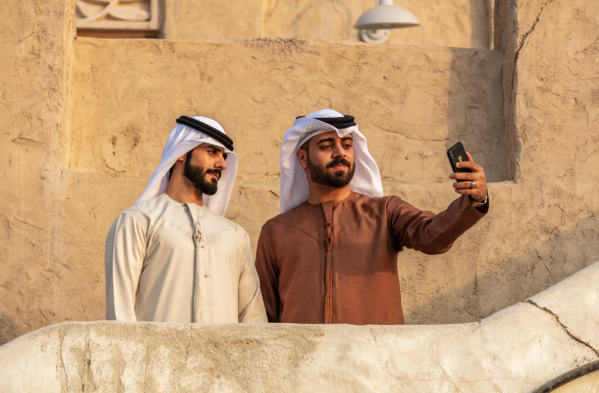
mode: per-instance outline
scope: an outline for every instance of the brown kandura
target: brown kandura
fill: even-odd
[[[322,323],[373,324],[388,325],[404,323],[397,266],[397,255],[405,246],[427,254],[440,254],[449,250],[458,237],[478,222],[488,212],[489,204],[476,208],[471,205],[467,196],[458,197],[445,211],[438,214],[420,210],[395,196],[375,198],[352,192],[348,198],[335,204],[329,201],[315,206],[305,202],[296,208],[273,218],[264,225],[258,242],[256,265],[269,322],[318,324]]]

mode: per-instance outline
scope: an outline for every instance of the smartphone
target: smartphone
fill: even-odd
[[[457,168],[456,165],[459,162],[465,161],[469,161],[467,157],[466,152],[462,143],[458,141],[455,145],[450,148],[447,152],[448,156],[452,169],[454,173],[465,172],[472,173],[471,169],[467,168]],[[457,182],[461,182],[466,180],[457,180]]]

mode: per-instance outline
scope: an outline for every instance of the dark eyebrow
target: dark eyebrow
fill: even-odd
[[[224,153],[225,149],[220,146],[214,145],[208,145],[208,149],[209,148],[215,149],[219,151],[223,151]]]
[[[334,138],[324,138],[320,140],[317,143],[317,145],[320,145],[321,143],[330,142],[334,142]]]
[[[341,142],[342,141],[350,140],[353,141],[353,137],[349,136],[348,136],[341,138]]]

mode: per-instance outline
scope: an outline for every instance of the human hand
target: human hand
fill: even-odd
[[[450,179],[463,180],[467,181],[452,183],[456,193],[464,195],[469,195],[474,201],[479,203],[484,201],[487,196],[487,184],[484,169],[479,165],[474,162],[470,154],[466,153],[469,161],[463,161],[456,164],[456,167],[461,168],[468,168],[472,170],[472,173],[451,173],[449,176]],[[476,188],[471,188],[473,181],[476,185]]]

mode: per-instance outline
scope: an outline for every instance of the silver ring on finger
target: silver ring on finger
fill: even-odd
[[[470,189],[475,189],[477,186],[475,182],[473,181],[471,181]]]

